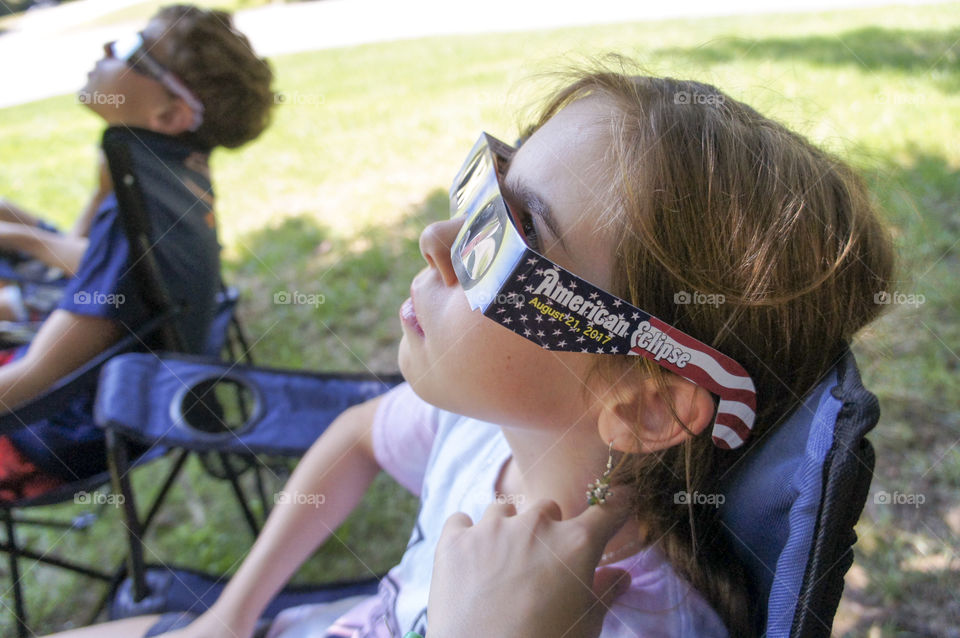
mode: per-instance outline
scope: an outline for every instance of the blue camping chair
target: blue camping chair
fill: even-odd
[[[388,390],[403,379],[398,375],[348,374],[324,374],[225,364],[219,360],[179,355],[133,354],[120,356],[102,370],[95,411],[96,422],[115,435],[110,448],[120,474],[124,474],[125,442],[202,452],[214,451],[255,460],[261,455],[299,458],[342,411]],[[175,610],[200,612],[213,603],[224,584],[221,579],[190,570],[165,566],[148,569],[142,559],[142,525],[135,515],[135,507],[125,508],[132,561],[131,577],[121,585],[110,609],[112,618]],[[315,588],[291,588],[267,612],[273,614],[294,603],[325,600],[375,591],[377,578],[356,583],[342,583]],[[249,408],[233,429],[220,417],[213,420],[213,429],[201,401],[214,393],[220,384],[247,393]],[[125,503],[133,505],[135,497],[128,485],[121,485]],[[261,498],[266,510],[267,498]]]
[[[77,494],[94,492],[112,483],[110,470],[95,475],[65,484],[53,490],[34,497],[0,502],[0,513],[5,529],[5,540],[0,543],[0,550],[7,553],[14,600],[13,612],[16,618],[19,637],[28,635],[27,615],[19,566],[20,560],[25,558],[35,562],[71,571],[108,583],[116,583],[126,573],[122,567],[110,570],[94,565],[85,565],[46,551],[36,551],[18,543],[18,526],[27,526],[76,530],[85,530],[97,520],[97,514],[90,512],[79,515],[68,521],[22,515],[23,510],[74,501]],[[0,417],[0,435],[61,413],[78,396],[94,394],[100,371],[104,364],[116,356],[136,350],[146,338],[172,319],[172,314],[163,314],[149,321],[133,334],[127,336],[27,403]],[[205,353],[211,355],[233,348],[243,348],[234,343],[239,338],[228,339],[235,318],[238,295],[236,289],[226,289],[218,295],[218,309],[211,327]],[[177,450],[176,458],[151,506],[148,522],[152,520],[187,459],[187,450]],[[162,447],[154,446],[130,461],[129,465],[138,467],[164,456],[169,451]],[[106,597],[91,613],[90,619],[95,618],[106,601]]]
[[[150,147],[151,133],[122,128],[108,128],[103,135],[103,147],[110,170],[120,211],[119,220],[129,245],[131,261],[130,273],[150,317],[131,334],[55,384],[33,400],[0,417],[0,433],[6,433],[57,414],[77,396],[93,396],[101,366],[116,354],[149,348],[148,344],[170,351],[186,351],[185,341],[176,322],[183,309],[173,305],[152,248],[165,231],[149,216],[140,181],[148,181],[169,197],[190,203],[190,190]],[[110,582],[119,581],[125,573],[122,567],[111,571],[84,565],[23,547],[17,542],[17,524],[50,524],[47,520],[20,516],[17,512],[27,508],[73,500],[78,491],[89,492],[111,482],[111,472],[103,472],[94,476],[70,483],[37,498],[0,502],[0,515],[4,522],[6,538],[0,549],[8,553],[18,637],[28,635],[26,612],[20,579],[19,559],[27,558]],[[232,356],[248,355],[249,351],[235,316],[237,292],[222,288],[203,350],[204,354],[216,356],[226,347]],[[152,519],[186,460],[187,451],[180,451],[145,521]],[[147,450],[136,450],[127,461],[129,466],[140,465],[163,455],[166,450],[154,447]],[[73,528],[89,526],[92,518],[85,516],[69,522],[53,522],[54,526]],[[236,472],[224,453],[220,458],[228,469],[226,478],[236,482]],[[125,474],[113,480],[130,481]],[[208,408],[215,409],[215,403],[207,401]]]
[[[853,563],[854,528],[863,509],[873,474],[875,458],[872,446],[865,436],[879,420],[878,399],[863,387],[853,355],[848,351],[839,364],[804,400],[788,419],[768,434],[729,476],[721,518],[734,552],[745,567],[757,606],[758,627],[769,637],[789,636],[794,637],[829,636],[844,584],[844,575]]]
[[[870,443],[863,437],[876,424],[879,414],[876,398],[863,388],[852,354],[848,354],[779,428],[772,431],[744,461],[728,473],[720,518],[738,557],[746,567],[752,590],[758,631],[769,637],[829,636],[846,573],[852,562],[853,529],[863,509],[875,461]],[[97,423],[129,439],[191,449],[226,449],[239,454],[281,453],[302,454],[341,410],[389,388],[399,379],[322,375],[249,367],[225,367],[209,360],[174,357],[155,358],[134,354],[114,358],[103,370],[96,407]],[[124,582],[110,610],[113,618],[165,611],[204,611],[215,599],[224,584],[220,578],[165,566],[151,568],[139,583]],[[200,382],[225,377],[248,387],[256,403],[248,421],[236,431],[217,435],[195,431],[182,416],[183,398]],[[282,592],[268,613],[303,601],[306,594],[299,590]],[[150,402],[132,402],[123,392],[130,382],[150,393]],[[328,587],[309,600],[316,602],[338,598],[338,587]],[[358,583],[372,593],[376,582]],[[353,595],[357,589],[343,590],[342,595]]]
[[[25,256],[19,253],[6,251],[0,251],[0,280],[12,282],[25,286],[36,285],[62,289],[68,279],[61,270],[47,265],[37,259]]]

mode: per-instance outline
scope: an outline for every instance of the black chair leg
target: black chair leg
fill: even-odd
[[[111,474],[114,492],[119,492],[123,498],[123,510],[129,545],[128,564],[128,572],[132,575],[135,600],[140,601],[148,594],[145,575],[145,565],[143,555],[142,527],[137,512],[129,475],[130,468],[126,444],[114,431],[107,429],[106,440],[109,466]]]
[[[239,479],[230,461],[229,455],[218,451],[218,455],[224,468],[224,471],[231,485],[240,507],[255,540],[259,534],[260,529],[255,517],[248,504],[242,489],[239,483]]]
[[[27,619],[19,570],[19,548],[16,541],[14,522],[12,512],[4,507],[2,511],[9,547],[8,555],[11,579],[14,596],[14,614],[18,638],[27,638],[28,634]]]
[[[263,475],[264,468],[259,463],[254,466],[255,479],[259,497],[260,497],[263,509],[263,519],[265,523],[271,511],[271,503],[267,495]]]
[[[230,320],[233,327],[233,333],[240,350],[239,354],[234,355],[232,344],[232,340],[229,341],[230,345],[231,361],[241,361],[247,365],[253,365],[254,363],[251,350],[241,324],[235,313]]]

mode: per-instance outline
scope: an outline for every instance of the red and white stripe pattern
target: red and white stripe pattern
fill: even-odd
[[[749,435],[755,421],[756,409],[756,391],[752,379],[742,366],[732,359],[681,331],[651,316],[649,320],[650,325],[663,332],[665,336],[692,356],[681,368],[660,358],[657,363],[716,395],[719,399],[712,435],[713,444],[725,449],[733,449],[742,445]],[[630,353],[655,359],[652,353],[635,346]]]

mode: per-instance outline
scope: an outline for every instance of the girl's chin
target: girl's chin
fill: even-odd
[[[405,329],[399,344],[397,356],[397,361],[400,372],[406,380],[416,379],[423,375],[418,372],[416,362],[415,364],[416,355],[411,352],[411,338]]]

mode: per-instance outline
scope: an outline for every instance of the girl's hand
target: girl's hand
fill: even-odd
[[[559,507],[554,501],[540,501],[519,515],[512,504],[492,504],[475,526],[464,513],[456,513],[447,520],[437,547],[429,597],[428,624],[430,638],[488,638],[492,636],[523,636],[527,638],[595,638],[600,635],[603,618],[613,599],[629,586],[629,579],[623,569],[596,569],[606,544],[623,524],[628,512],[611,499],[607,504],[590,507],[579,516],[563,521]]]

